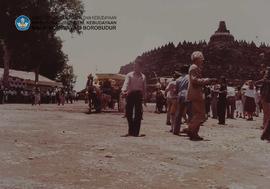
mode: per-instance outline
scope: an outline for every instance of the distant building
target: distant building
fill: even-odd
[[[30,91],[35,85],[35,73],[33,72],[29,72],[14,70],[10,69],[9,72],[9,86],[13,88],[29,89]],[[62,83],[57,82],[49,79],[41,75],[39,75],[39,82],[36,84],[42,89],[40,90],[45,90],[56,87],[63,87]],[[2,83],[2,78],[4,70],[3,68],[0,68],[0,83]]]
[[[119,73],[122,74],[126,74],[133,70],[134,62],[141,62],[143,66],[143,73],[146,75],[148,84],[155,84],[151,81],[156,81],[156,78],[168,76],[172,76],[175,71],[179,71],[182,65],[191,64],[191,54],[195,51],[202,51],[205,57],[205,64],[203,72],[207,77],[219,78],[222,75],[234,82],[241,83],[246,80],[253,80],[260,79],[259,71],[261,64],[268,66],[270,66],[270,46],[262,42],[258,47],[253,41],[249,42],[242,40],[236,40],[227,28],[225,21],[220,21],[218,28],[212,36],[211,34],[209,41],[204,41],[190,42],[186,41],[180,42],[176,45],[171,42],[160,47],[153,47],[153,49],[138,56],[133,62],[121,67]],[[198,33],[199,31],[204,28],[198,28]]]

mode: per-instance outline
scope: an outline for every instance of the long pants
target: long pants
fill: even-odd
[[[132,136],[138,136],[140,131],[142,115],[143,110],[142,109],[142,92],[140,91],[135,91],[128,94],[126,101],[127,99],[126,110],[126,114],[128,122],[128,134]],[[133,118],[133,113],[135,109],[135,115]]]
[[[156,108],[159,113],[162,113],[163,112],[163,108],[164,104],[163,98],[157,98],[156,101]]]
[[[173,133],[177,135],[180,133],[181,125],[181,120],[185,111],[187,107],[187,102],[183,101],[185,100],[179,99],[178,98],[177,107],[175,118],[175,120],[173,126]]]
[[[65,96],[64,95],[60,95],[60,102],[59,106],[60,104],[64,105],[65,103]]]
[[[35,105],[39,104],[39,106],[41,102],[41,98],[40,95],[35,95]]]
[[[123,112],[125,114],[126,100],[125,98],[121,97],[119,103],[119,112]]]
[[[238,114],[242,114],[243,112],[243,107],[242,100],[237,100],[236,103],[236,110]]]
[[[193,100],[192,102],[191,100],[192,112],[192,118],[188,126],[188,130],[189,130],[191,136],[198,136],[198,133],[201,125],[205,120],[205,104],[204,100]]]
[[[226,108],[226,100],[225,100],[221,99],[223,100],[218,100],[217,106],[218,114],[218,119],[220,124],[225,124]]]
[[[171,98],[167,98],[167,116],[166,123],[170,123],[171,121],[171,108],[173,104],[173,99]]]
[[[255,102],[256,104],[256,114],[258,117],[260,113],[260,109],[259,102]]]
[[[101,112],[101,107],[102,109],[101,104],[101,102],[98,98],[96,93],[92,91],[88,91],[88,98],[89,110],[91,113],[93,105],[95,107],[93,108],[97,111],[95,112]]]
[[[215,120],[217,117],[217,99],[213,99],[211,102],[211,103],[212,116]]]
[[[170,114],[171,122],[171,129],[173,132],[174,128],[174,127],[176,119],[176,112]]]
[[[246,96],[243,96],[242,98],[242,102],[243,112],[243,116],[244,118],[246,113],[244,107],[246,99]]]
[[[189,101],[188,100],[186,107],[186,112],[185,113],[187,114],[188,118],[188,122],[190,122],[192,118],[193,114],[192,113],[192,103]]]
[[[101,100],[96,93],[92,93],[92,102],[97,113],[100,113],[102,109],[102,107],[101,102],[102,104]]]
[[[236,108],[235,109],[236,104],[235,106],[236,100],[235,102],[235,97],[228,97],[227,100],[227,118],[232,118],[233,120],[234,116],[234,112]]]
[[[206,98],[205,101],[205,105],[206,113],[208,116],[210,112],[211,100],[210,98]]]
[[[262,102],[263,114],[263,126],[265,130],[267,126],[267,125],[270,120],[270,103],[265,101],[265,100],[260,101]]]
[[[0,104],[3,104],[4,100],[4,96],[3,91],[0,91]]]

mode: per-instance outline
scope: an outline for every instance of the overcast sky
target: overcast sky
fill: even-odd
[[[117,73],[121,66],[133,61],[136,57],[146,51],[165,44],[172,41],[176,46],[181,41],[187,40],[192,42],[202,40],[209,41],[210,36],[216,31],[220,20],[226,21],[227,27],[236,39],[243,39],[249,41],[254,41],[258,44],[262,41],[270,43],[270,1],[268,0],[83,0],[86,9],[85,16],[92,16],[96,15],[107,16],[117,16],[117,31],[86,31],[81,35],[76,35],[72,36],[66,32],[60,32],[59,35],[64,41],[63,51],[69,56],[70,63],[74,66],[75,72],[78,77],[76,87],[77,90],[82,89],[85,85],[87,75],[92,72],[107,73]]]

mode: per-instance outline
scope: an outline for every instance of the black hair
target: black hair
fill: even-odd
[[[189,70],[189,65],[183,65],[182,67],[181,65],[180,72],[183,74],[188,74]]]

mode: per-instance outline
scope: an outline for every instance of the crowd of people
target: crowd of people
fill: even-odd
[[[60,105],[60,104],[64,105],[66,103],[73,103],[74,101],[78,101],[78,94],[73,90],[69,90],[62,88],[54,88],[46,90],[42,90],[38,87],[33,87],[33,89],[29,90],[21,88],[5,88],[2,86],[0,86],[0,104],[7,103],[15,103],[30,104],[34,105],[47,104],[56,104]]]
[[[204,139],[199,134],[200,126],[210,117],[217,120],[218,125],[226,125],[226,119],[245,119],[251,122],[256,115],[257,117],[263,112],[263,123],[261,128],[263,132],[260,139],[270,141],[270,67],[266,67],[260,72],[262,80],[256,81],[248,80],[241,86],[236,86],[226,78],[222,76],[219,78],[202,78],[202,71],[204,64],[204,57],[201,51],[194,51],[191,56],[192,65],[183,65],[179,72],[175,72],[173,76],[173,80],[169,82],[164,91],[162,91],[159,86],[156,91],[156,113],[167,112],[166,120],[166,124],[171,126],[170,132],[177,136],[184,132],[193,141],[199,141]],[[93,109],[98,113],[107,108],[114,109],[116,103],[119,111],[121,104],[121,99],[124,99],[124,110],[128,123],[128,132],[125,136],[140,136],[141,121],[143,118],[143,109],[142,104],[146,105],[147,98],[146,83],[146,78],[142,71],[142,66],[140,61],[135,63],[134,71],[127,74],[121,90],[119,85],[112,86],[111,81],[107,80],[102,82],[96,83],[92,75],[88,76],[85,93],[86,101],[89,105],[89,114]],[[0,85],[0,104],[5,103],[29,103],[33,105],[40,105],[41,103],[62,105],[79,100],[76,91],[62,88],[55,88],[41,91],[39,87],[35,87],[31,90],[27,90],[19,88],[12,88],[6,89]],[[181,129],[181,125],[185,122],[189,126],[185,129]],[[165,111],[162,110],[165,106]]]
[[[240,118],[245,119],[248,121],[252,121],[254,116],[258,116],[262,111],[264,114],[264,123],[261,129],[266,129],[269,124],[270,116],[269,112],[270,104],[270,90],[269,83],[270,67],[268,70],[264,70],[263,79],[257,82],[251,80],[247,81],[241,86],[235,86],[230,82],[228,83],[226,78],[221,76],[219,80],[216,79],[202,78],[201,72],[204,58],[202,52],[194,52],[191,57],[192,61],[192,65],[190,67],[188,72],[188,66],[183,66],[181,72],[182,75],[177,79],[169,84],[166,89],[167,95],[167,124],[171,126],[171,132],[174,134],[179,135],[180,132],[187,133],[191,140],[202,140],[203,138],[198,135],[199,129],[203,122],[205,122],[211,115],[213,119],[218,119],[218,124],[225,125],[226,119],[231,119]],[[188,128],[181,131],[179,130],[183,119],[188,124]],[[262,139],[270,140],[268,131],[262,137]]]
[[[259,116],[263,111],[263,132],[261,139],[270,141],[270,66],[261,71],[262,80],[258,81],[254,81],[250,80],[245,82],[242,86],[234,86],[233,82],[228,82],[226,78],[222,76],[218,79],[214,78],[202,78],[202,71],[204,64],[204,57],[201,52],[195,51],[191,56],[192,65],[185,65],[181,67],[180,73],[175,72],[173,79],[167,86],[163,93],[160,88],[157,88],[156,95],[156,112],[161,113],[164,106],[167,114],[166,124],[171,126],[170,132],[176,135],[183,133],[187,134],[191,140],[195,141],[204,140],[199,134],[200,127],[210,116],[217,121],[218,125],[226,125],[226,119],[245,119],[251,122],[255,116]],[[138,61],[135,65],[135,70],[127,75],[124,85],[122,89],[122,93],[126,98],[126,115],[129,127],[128,132],[125,136],[139,136],[140,124],[142,117],[142,104],[146,99],[145,77],[141,71],[141,66]],[[183,122],[187,123],[188,127],[181,130],[181,126]]]

